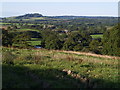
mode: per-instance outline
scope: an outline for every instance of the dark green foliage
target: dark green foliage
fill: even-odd
[[[17,26],[15,25],[11,28],[14,30],[18,29],[17,28]]]
[[[17,47],[15,46],[22,48],[28,48],[29,47],[29,43],[26,41],[30,40],[30,36],[26,34],[21,34],[17,35],[16,37],[14,37],[13,41],[12,46],[14,46]]]
[[[101,54],[100,53],[99,47],[100,45],[102,43],[97,40],[92,40],[89,46],[90,46],[90,50],[97,54]]]
[[[45,30],[47,31],[43,31],[42,34],[41,46],[47,49],[61,49],[62,47],[62,41],[59,39],[58,34],[59,33],[48,31],[50,30]]]
[[[115,55],[120,56],[120,24],[117,25],[113,28],[104,33],[103,40],[103,53],[106,54],[111,55]]]
[[[45,41],[45,48],[50,49],[61,49],[62,46],[61,43],[60,39],[55,35],[50,35]]]
[[[42,17],[42,15],[38,13],[33,13],[35,14],[27,14],[20,16],[14,18],[18,19],[27,19],[31,17]]]
[[[2,53],[2,63],[5,64],[14,65],[14,60],[16,56],[11,53],[13,52],[10,51],[6,51]]]
[[[78,33],[71,33],[67,40],[65,42],[63,48],[65,50],[72,50],[79,51],[83,49],[83,47],[88,46],[91,40],[91,36],[87,35],[88,34]]]
[[[2,45],[5,46],[11,46],[12,44],[12,35],[10,34],[9,33],[7,30],[2,29]]]
[[[73,49],[76,44],[71,38],[68,38],[65,42],[63,46],[63,49],[66,50],[73,50]]]
[[[41,38],[41,34],[39,32],[33,31],[26,31],[21,33],[26,33],[28,35],[32,38]]]
[[[9,25],[7,28],[8,31],[12,30],[12,29]]]

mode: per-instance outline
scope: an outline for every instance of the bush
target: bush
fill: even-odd
[[[2,57],[2,63],[7,64],[14,65],[14,60],[16,57],[9,51],[5,51],[7,52],[3,52]]]
[[[120,24],[119,24],[115,26],[109,30],[106,31],[103,36],[103,54],[113,55],[118,56],[120,56]]]
[[[82,47],[84,48],[80,51],[85,52],[91,52],[90,49],[91,48],[86,47]]]

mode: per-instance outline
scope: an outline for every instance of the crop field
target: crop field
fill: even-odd
[[[103,34],[94,34],[96,35],[91,35],[93,39],[94,38],[103,38]]]
[[[34,46],[37,45],[41,45],[41,41],[40,38],[31,38],[31,40],[30,41],[26,41],[30,43],[30,45]]]
[[[115,88],[120,87],[118,77],[118,62],[119,58],[112,58],[93,56],[81,54],[78,54],[55,50],[37,49],[23,49],[7,48],[3,47],[3,66],[2,64],[3,72],[3,88],[82,88]]]
[[[30,45],[35,46],[36,45],[40,45],[41,43],[41,41],[27,41],[30,42]]]
[[[37,31],[38,33],[38,30],[32,29],[18,29],[16,30],[21,32],[24,31]]]
[[[4,23],[0,22],[0,25],[10,25],[12,23]]]

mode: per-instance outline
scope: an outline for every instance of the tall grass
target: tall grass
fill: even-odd
[[[75,85],[79,84],[80,86],[80,82],[76,82],[76,79],[72,79],[71,81],[70,75],[66,76],[66,74],[62,72],[65,69],[69,71],[74,72],[73,75],[74,76],[76,75],[84,77],[87,79],[90,79],[91,82],[97,83],[96,87],[98,88],[103,87],[118,87],[120,86],[115,84],[118,83],[118,59],[98,57],[84,55],[82,54],[77,54],[67,53],[59,51],[50,50],[40,49],[36,50],[32,49],[33,50],[27,49],[21,49],[7,48],[3,48],[3,65],[12,65],[12,67],[19,67],[17,66],[28,68],[29,74],[35,75],[35,77],[42,78],[44,79],[42,80],[51,83],[55,88],[54,83],[56,84],[56,87],[64,87],[65,83],[67,84],[69,83],[68,87],[69,86],[72,86],[72,84],[70,84],[70,80],[73,84],[75,80]],[[11,78],[13,76],[10,74],[9,78]],[[19,71],[20,72],[18,73],[22,73],[22,71]],[[79,77],[77,80],[80,81]],[[11,62],[14,64],[13,66],[11,63]],[[13,72],[16,73],[18,72],[18,71]],[[7,73],[7,70],[4,71]],[[8,83],[7,80],[6,83]],[[71,77],[74,78],[76,77]],[[25,72],[27,72],[26,70]],[[58,78],[58,82],[57,80]],[[12,82],[11,80],[10,82]],[[4,85],[6,85],[5,83]]]

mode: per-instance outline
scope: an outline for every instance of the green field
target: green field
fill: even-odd
[[[19,32],[26,31],[35,31],[40,32],[38,30],[34,29],[15,29]]]
[[[103,38],[103,34],[98,34],[94,35],[89,35],[93,37],[91,38]]]
[[[41,40],[38,38],[31,38],[31,41],[27,41],[31,43],[29,44],[33,46],[37,45],[41,45]]]
[[[33,46],[37,45],[41,45],[41,41],[27,41],[31,43],[29,44]]]
[[[27,49],[21,49],[7,48],[3,48],[3,74],[3,88],[82,88],[113,88],[120,87],[118,83],[119,83],[118,78],[118,60],[120,60],[120,59],[115,59],[105,58],[93,56],[84,55],[80,54],[81,55],[67,53],[60,51],[51,50],[39,49],[35,50]]]
[[[10,25],[12,23],[0,23],[0,25]]]

